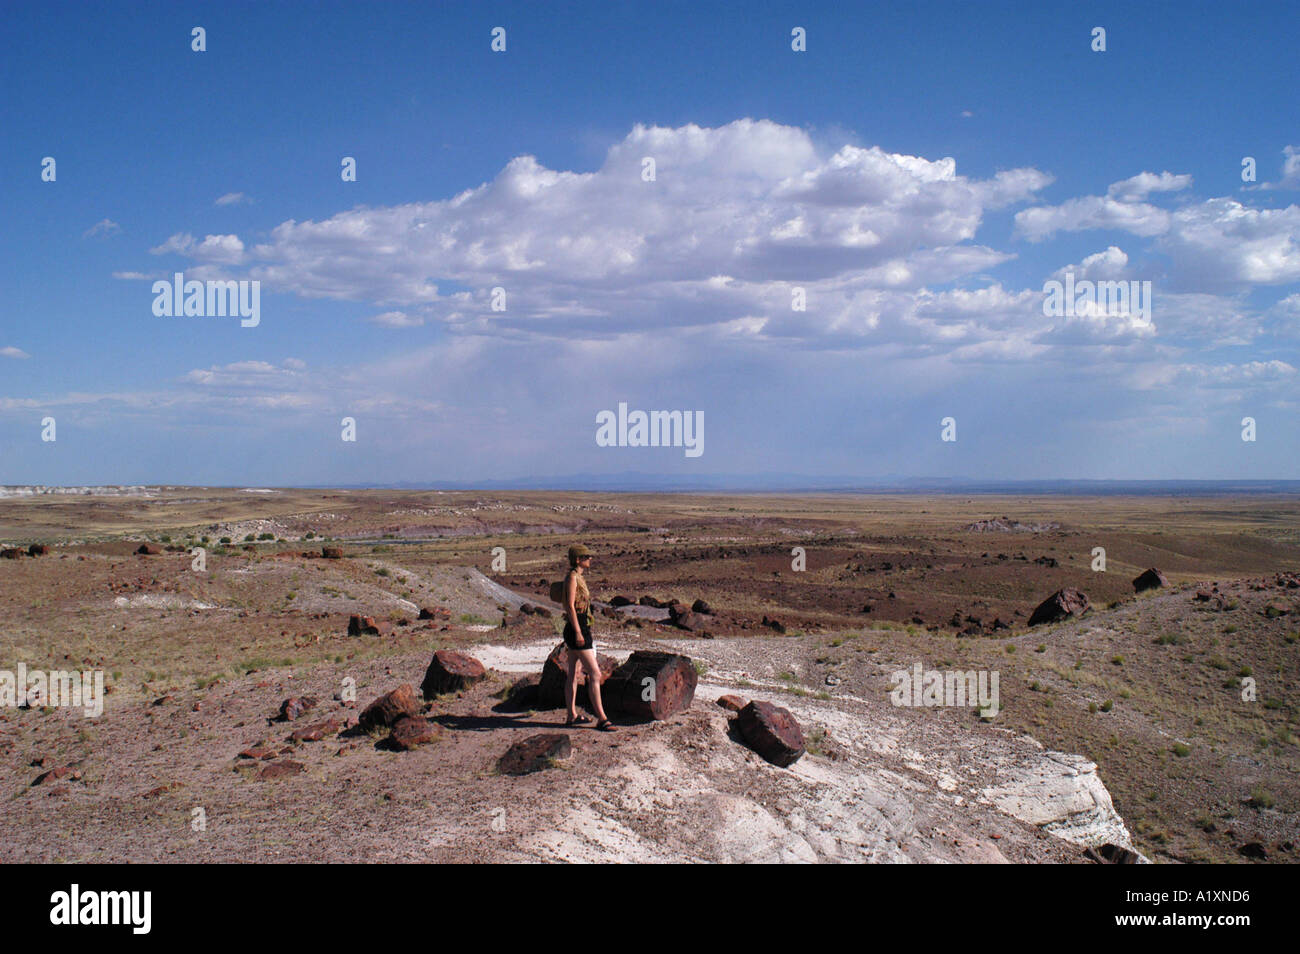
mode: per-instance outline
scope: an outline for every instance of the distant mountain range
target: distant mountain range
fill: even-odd
[[[411,482],[362,485],[330,485],[338,489],[359,489],[364,486],[385,489],[442,490],[538,490],[610,492],[798,492],[1052,494],[1081,495],[1167,495],[1172,494],[1205,495],[1300,493],[1300,480],[1010,480],[887,476],[874,478],[806,475],[783,473],[694,475],[669,475],[626,472],[615,474],[580,474],[545,477],[541,476],[479,481]]]
[[[1300,480],[1013,480],[887,476],[867,477],[805,475],[785,473],[680,475],[624,472],[616,474],[584,474],[524,477],[500,480],[322,484],[299,485],[298,489],[379,489],[436,491],[486,491],[533,490],[595,492],[839,493],[885,493],[1079,495],[1195,495],[1300,494]],[[163,490],[185,490],[187,485],[165,484],[157,485],[0,485],[0,498],[47,495],[152,496]],[[268,487],[241,487],[248,493],[270,493]]]

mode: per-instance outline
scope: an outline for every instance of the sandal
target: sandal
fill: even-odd
[[[567,719],[565,723],[565,727],[571,727],[575,725],[581,725],[590,723],[592,721],[587,715],[580,714],[572,719]]]
[[[613,732],[617,731],[611,720],[606,719],[597,723],[595,728],[599,731],[609,732]]]

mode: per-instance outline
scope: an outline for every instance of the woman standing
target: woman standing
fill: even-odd
[[[584,545],[574,545],[568,551],[570,569],[566,577],[564,591],[566,620],[563,637],[568,650],[565,694],[568,726],[589,723],[590,719],[576,713],[577,667],[580,663],[586,669],[589,700],[598,718],[596,729],[603,731],[616,731],[603,708],[601,696],[601,672],[594,645],[590,594],[583,574],[591,565],[591,553]]]

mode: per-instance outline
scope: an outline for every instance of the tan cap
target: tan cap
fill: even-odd
[[[579,544],[570,547],[568,553],[570,563],[572,564],[583,558],[591,556],[590,551],[584,546]]]

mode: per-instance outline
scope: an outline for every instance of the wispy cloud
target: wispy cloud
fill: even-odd
[[[88,229],[83,234],[83,238],[100,238],[107,237],[118,234],[122,231],[119,224],[107,218],[100,221]]]

